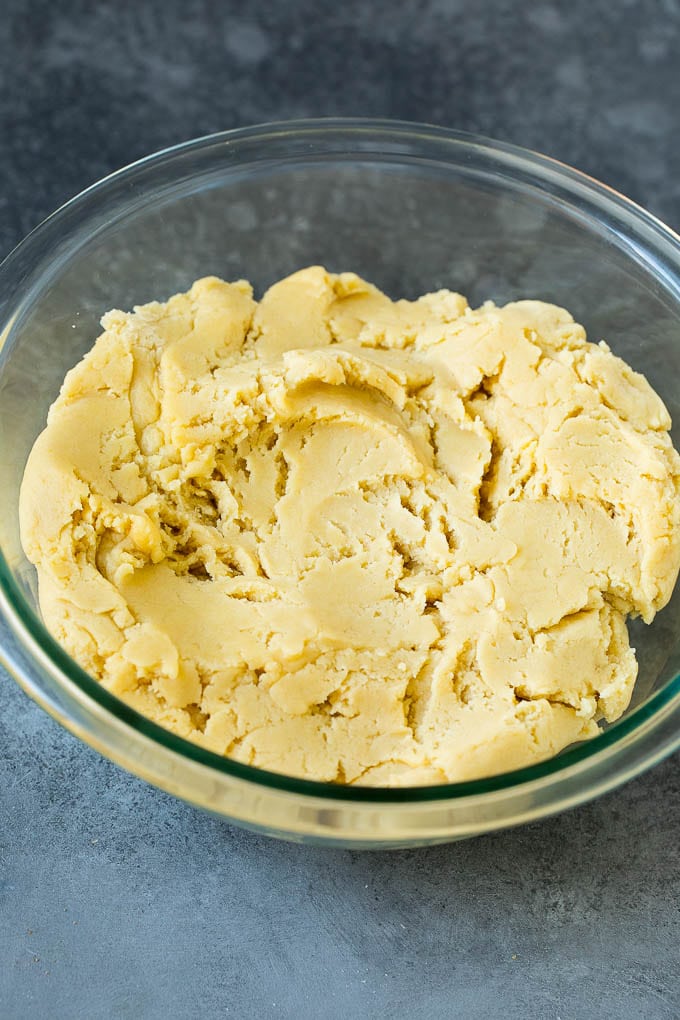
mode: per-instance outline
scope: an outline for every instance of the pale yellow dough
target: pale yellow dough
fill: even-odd
[[[82,666],[135,709],[194,742],[251,765],[313,779],[379,785],[438,783],[498,773],[547,758],[624,712],[638,671],[624,621],[633,612],[649,622],[669,598],[680,566],[679,459],[668,438],[669,415],[650,385],[601,344],[593,346],[565,310],[533,300],[470,310],[464,298],[447,290],[396,303],[352,273],[335,275],[313,266],[274,285],[257,304],[247,283],[205,278],[169,301],[106,314],[95,346],[68,375],[27,464],[20,506],[23,544],[38,569],[41,607],[47,626]]]

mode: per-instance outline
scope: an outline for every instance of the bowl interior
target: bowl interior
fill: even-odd
[[[615,352],[648,377],[680,426],[680,294],[676,275],[630,211],[606,209],[607,199],[591,200],[583,180],[568,188],[549,164],[532,163],[520,155],[460,140],[427,144],[406,138],[388,143],[377,134],[352,137],[339,133],[334,144],[309,141],[217,140],[156,157],[93,189],[46,224],[11,261],[2,280],[3,310],[0,359],[0,545],[17,584],[37,614],[35,576],[21,549],[18,525],[18,492],[26,457],[65,374],[97,337],[102,313],[169,296],[203,275],[250,279],[259,295],[274,280],[308,264],[321,263],[334,271],[355,270],[394,296],[411,296],[444,287],[463,292],[473,304],[531,297],[564,305],[586,327],[590,340],[606,339]],[[633,620],[630,626],[641,669],[631,711],[680,673],[680,594],[649,628]]]

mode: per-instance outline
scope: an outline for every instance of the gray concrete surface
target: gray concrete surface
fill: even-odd
[[[248,834],[212,819],[126,775],[57,727],[2,674],[0,724],[0,1018],[68,1020],[252,1017],[579,1020],[583,1018],[674,1020],[680,1016],[680,773],[677,758],[592,805],[523,829],[429,851],[369,854],[292,847]],[[378,115],[431,121],[485,133],[539,149],[595,174],[680,227],[680,139],[677,132],[680,5],[677,0],[549,3],[449,0],[414,0],[408,3],[238,2],[3,0],[0,32],[0,252],[5,252],[55,206],[102,174],[159,147],[209,131],[263,120],[314,115]]]

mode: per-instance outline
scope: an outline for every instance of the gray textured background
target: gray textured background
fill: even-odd
[[[57,727],[0,675],[0,1015],[2,1019],[299,1017],[565,1020],[680,1017],[680,773],[677,758],[593,805],[524,829],[428,851],[374,854],[306,849],[252,836],[209,818],[126,775]],[[152,150],[208,131],[272,119],[319,115],[378,115],[430,121],[481,132],[541,150],[593,173],[680,227],[680,138],[678,131],[680,8],[679,0],[571,0],[570,4],[475,0],[412,0],[408,3],[236,2],[3,0],[0,22],[0,252],[4,253],[54,207],[98,177]]]

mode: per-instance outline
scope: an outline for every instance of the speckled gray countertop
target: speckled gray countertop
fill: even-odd
[[[596,803],[530,827],[427,851],[370,854],[302,848],[250,835],[190,808],[130,777],[61,730],[2,673],[0,725],[0,1016],[5,1020],[75,1020],[250,1017],[575,1020],[680,1017],[680,764],[677,757]],[[680,226],[680,137],[678,130],[680,7],[678,0],[571,0],[570,4],[463,0],[415,0],[405,3],[197,0],[108,0],[3,0],[0,36],[0,252],[5,252],[53,208],[96,178],[150,151],[216,129],[299,116],[370,115],[424,120],[480,132],[542,150],[611,183],[676,227]]]

